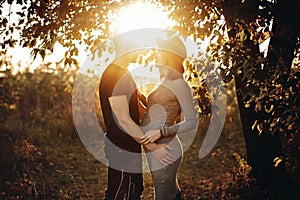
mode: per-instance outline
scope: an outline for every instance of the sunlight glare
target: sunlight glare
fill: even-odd
[[[123,33],[134,30],[146,28],[150,28],[166,30],[170,29],[175,26],[176,22],[168,18],[168,13],[155,5],[148,2],[138,2],[122,7],[112,16],[111,20],[112,22],[110,28],[112,34],[118,34]],[[128,68],[141,92],[147,95],[154,87],[160,83],[160,78],[158,69],[154,68],[150,70],[149,66],[140,66],[136,64],[132,63]],[[157,35],[156,33],[150,31],[149,33],[145,32],[142,36],[136,35],[131,36],[132,38],[127,38],[134,42],[142,45],[146,45],[155,46],[155,41],[157,37],[162,38],[166,37],[166,32]],[[152,84],[144,85],[146,82]]]
[[[132,4],[127,7],[123,7],[118,11],[116,15],[113,16],[112,23],[110,29],[114,32],[120,33],[132,30],[144,28],[155,28],[166,29],[170,28],[174,26],[176,22],[168,18],[168,13],[159,8],[155,4],[138,2],[133,4]]]

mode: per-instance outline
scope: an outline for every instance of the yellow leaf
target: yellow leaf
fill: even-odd
[[[259,134],[260,136],[263,130],[263,123],[261,123],[257,125],[257,129],[259,132]]]
[[[255,127],[256,126],[258,121],[256,119],[254,123],[252,126],[252,131],[254,131]]]
[[[268,113],[269,113],[273,110],[274,106],[273,103],[268,109],[266,105],[263,107],[265,107],[265,111]]]
[[[281,158],[277,157],[273,160],[274,166],[274,167],[278,167],[279,165],[283,160]]]

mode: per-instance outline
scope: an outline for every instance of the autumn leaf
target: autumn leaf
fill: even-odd
[[[282,164],[283,160],[281,158],[277,157],[273,160],[273,165],[274,167],[278,167],[280,164],[281,162]]]

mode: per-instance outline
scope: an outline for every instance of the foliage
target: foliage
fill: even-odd
[[[252,170],[250,166],[247,163],[239,154],[235,153],[233,153],[234,160],[237,164],[233,167],[232,171],[226,173],[225,176],[225,180],[227,181],[223,181],[220,185],[215,188],[216,193],[219,193],[219,197],[220,196],[224,199],[242,199],[246,197],[247,197],[247,189],[251,188],[251,186],[254,193],[255,189],[255,180],[251,175]],[[244,190],[244,192],[240,191]]]
[[[31,138],[22,139],[14,137],[14,134],[7,132],[1,132],[1,168],[0,172],[1,188],[1,192],[0,196],[4,199],[38,199],[38,197],[42,197],[43,185],[38,183],[43,182],[40,177],[45,167],[43,161],[43,156],[32,143]]]
[[[297,126],[299,117],[299,91],[298,87],[299,78],[297,73],[291,71],[292,60],[299,51],[299,43],[296,38],[300,36],[299,24],[297,18],[300,2],[298,1],[281,2],[261,1],[245,1],[242,3],[239,1],[203,1],[199,3],[192,1],[184,2],[178,1],[171,5],[164,4],[171,9],[175,7],[176,19],[180,21],[177,25],[176,29],[187,34],[192,33],[195,39],[199,38],[203,40],[210,37],[210,44],[207,49],[207,54],[214,63],[219,63],[220,72],[224,82],[228,84],[234,77],[237,83],[237,92],[240,109],[246,110],[252,109],[257,113],[253,122],[246,116],[240,116],[245,119],[246,123],[251,123],[249,133],[261,135],[280,135],[282,146],[276,150],[275,154],[283,159],[291,172],[300,179],[298,174],[299,158],[299,127]],[[192,73],[191,78],[201,79],[206,76],[203,72],[209,66],[204,64],[202,69],[199,69],[200,58],[188,71]],[[265,52],[260,52],[259,45],[271,36],[271,43],[267,58]],[[183,20],[188,12],[188,18],[193,20]],[[201,99],[203,104],[206,98],[203,94]],[[216,70],[210,70],[209,73],[213,75]],[[185,14],[181,21],[177,18]],[[271,22],[274,27],[272,31],[270,28]],[[238,12],[231,12],[236,9]],[[291,14],[284,14],[289,11]],[[191,11],[192,6],[195,10]],[[297,67],[295,71],[299,71]],[[271,151],[266,149],[264,151]]]
[[[5,109],[1,110],[3,113],[2,117],[5,117],[4,122],[0,125],[2,130],[17,132],[29,132],[37,128],[41,128],[46,132],[57,132],[58,135],[74,133],[74,128],[71,109],[72,89],[72,85],[74,78],[74,71],[71,71],[59,64],[54,68],[47,64],[44,64],[31,73],[27,68],[24,72],[19,71],[13,73],[14,69],[11,65],[7,65],[5,72],[1,78],[3,85],[3,89],[8,95],[2,97],[3,101],[7,101]]]
[[[1,66],[6,70],[1,71],[0,80],[0,91],[1,95],[0,104],[0,108],[1,112],[0,121],[4,121],[9,115],[13,110],[15,108],[14,103],[16,99],[14,97],[14,91],[12,90],[14,82],[15,82],[14,78],[12,74],[11,63],[4,57],[5,58],[0,61],[1,62]],[[0,131],[2,128],[1,126]]]
[[[74,58],[78,55],[78,43],[87,45],[90,50],[97,48],[104,49],[107,47],[99,45],[104,40],[110,37],[109,29],[110,17],[117,7],[131,2],[115,1],[97,1],[91,0],[83,1],[63,0],[65,1],[55,0],[36,0],[32,1],[20,0],[9,0],[1,2],[1,8],[5,2],[9,5],[9,12],[7,16],[1,15],[0,31],[4,37],[1,40],[2,46],[2,50],[18,45],[32,49],[32,54],[35,58],[38,54],[43,58],[48,54],[52,52],[54,46],[57,42],[68,48],[65,54],[69,63],[76,62]],[[19,9],[14,10],[10,9],[12,5],[17,6]],[[18,20],[14,21],[12,16],[17,16]],[[20,38],[16,37],[16,32],[20,34]]]

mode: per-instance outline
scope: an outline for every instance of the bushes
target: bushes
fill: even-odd
[[[0,187],[1,189],[0,198],[7,199],[36,199],[41,198],[43,191],[43,187],[45,187],[43,178],[41,178],[45,168],[45,164],[43,156],[33,144],[30,138],[24,139],[16,138],[13,133],[6,132],[2,132],[0,136],[0,141],[1,146],[0,150],[1,156],[0,163],[1,161],[0,176]]]
[[[5,119],[5,123],[1,124],[1,129],[16,132],[28,132],[39,129],[46,133],[48,132],[62,134],[73,134],[75,129],[73,123],[71,107],[72,95],[72,86],[74,78],[74,70],[71,71],[65,70],[59,64],[55,69],[51,69],[46,65],[40,67],[33,72],[30,72],[28,68],[23,72],[12,73],[10,66],[8,65],[2,73],[1,80],[1,91],[5,91],[6,93],[0,105],[4,109],[1,109],[1,116]]]
[[[38,199],[51,197],[53,188],[49,185],[45,179],[45,174],[51,174],[53,169],[50,169],[44,154],[41,153],[38,147],[40,141],[37,140],[39,135],[51,134],[53,136],[63,136],[73,137],[76,133],[73,121],[71,108],[72,96],[72,87],[75,70],[66,70],[62,65],[57,65],[55,69],[52,69],[46,64],[31,72],[28,68],[23,71],[14,71],[13,67],[9,61],[3,58],[1,62],[3,71],[2,69],[0,76],[0,91],[2,96],[0,102],[0,119],[2,123],[0,125],[0,173],[0,198],[11,199]]]

